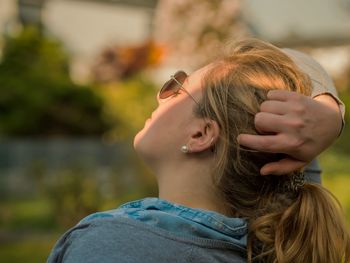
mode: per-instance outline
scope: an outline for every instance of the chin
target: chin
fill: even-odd
[[[146,155],[147,157],[150,148],[148,145],[146,137],[147,137],[145,133],[146,133],[144,129],[141,129],[135,136],[133,142],[133,146],[137,154],[138,154],[143,160]]]
[[[153,137],[148,135],[145,129],[140,130],[135,136],[133,141],[133,145],[134,149],[137,154],[145,163],[151,170],[155,163],[159,161],[160,159],[159,152],[160,148],[157,148],[157,143],[153,140],[152,139]]]
[[[149,120],[148,119],[145,123],[144,127],[136,134],[133,141],[133,145],[134,149],[138,152],[138,149],[141,148],[142,148],[142,143],[143,145],[146,140],[145,136],[146,137],[147,137],[146,135],[148,132],[148,124]]]
[[[133,142],[133,146],[136,151],[139,151],[137,150],[141,147],[140,146],[142,139],[142,134],[143,130],[140,130],[135,136]]]

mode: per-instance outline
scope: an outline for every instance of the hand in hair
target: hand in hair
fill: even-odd
[[[240,134],[238,138],[240,144],[259,151],[278,153],[284,153],[290,156],[279,161],[266,164],[260,171],[262,175],[272,174],[279,175],[286,174],[301,168],[314,159],[315,157],[332,144],[339,134],[342,126],[342,120],[338,104],[330,95],[325,94],[317,96],[314,99],[297,93],[280,90],[273,90],[268,93],[268,100],[262,103],[260,107],[261,112],[257,113],[255,117],[255,128],[263,134],[261,135]]]

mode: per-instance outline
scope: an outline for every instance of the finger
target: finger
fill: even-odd
[[[284,153],[284,150],[288,149],[288,146],[285,142],[284,144],[285,140],[283,137],[282,139],[280,135],[257,135],[245,134],[241,134],[237,137],[238,143],[242,146],[244,146],[254,150],[265,152],[280,153]]]
[[[290,112],[290,107],[288,103],[279,101],[271,100],[265,100],[260,106],[260,111],[274,114],[283,115],[288,114],[286,113]]]
[[[280,161],[269,163],[263,166],[260,171],[261,175],[283,175],[291,173],[303,167],[308,164],[305,162],[301,161],[291,158],[284,158],[286,159],[281,159]]]
[[[255,115],[254,123],[257,130],[263,133],[270,133],[268,132],[278,133],[284,131],[286,127],[285,120],[285,119],[282,115],[278,115],[270,113],[264,112],[260,112]]]
[[[287,101],[293,99],[298,96],[298,93],[290,91],[284,90],[270,90],[267,94],[267,98],[270,100]]]

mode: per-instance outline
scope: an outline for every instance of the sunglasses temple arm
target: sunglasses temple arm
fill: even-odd
[[[196,100],[183,86],[174,76],[171,76],[171,77],[181,88],[181,89],[187,93],[198,106],[200,106],[199,104]]]

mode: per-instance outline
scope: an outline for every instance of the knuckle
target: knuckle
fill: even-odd
[[[294,111],[299,115],[304,115],[306,112],[306,107],[302,104],[298,104],[294,107]]]
[[[264,114],[263,114],[260,112],[256,114],[254,120],[254,122],[256,126],[260,126],[264,121]]]
[[[260,108],[261,111],[268,111],[269,105],[268,101],[265,101],[261,103]]]
[[[304,140],[302,138],[298,137],[293,137],[295,138],[291,138],[288,140],[288,144],[291,149],[295,149],[297,152],[298,148],[299,148],[304,144]]]
[[[305,124],[303,120],[301,119],[292,119],[294,120],[289,120],[288,122],[288,126],[298,131],[302,130],[305,126]]]

